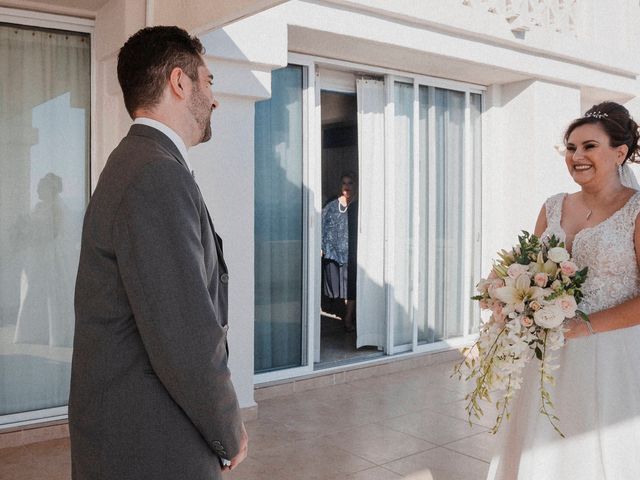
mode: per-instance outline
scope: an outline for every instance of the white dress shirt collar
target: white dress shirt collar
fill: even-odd
[[[175,144],[182,156],[186,164],[189,171],[192,172],[192,169],[188,159],[188,150],[182,138],[172,129],[163,123],[156,120],[145,117],[137,117],[133,123],[145,125],[156,129],[164,134]]]

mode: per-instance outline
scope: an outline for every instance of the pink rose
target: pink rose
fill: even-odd
[[[563,261],[560,265],[561,271],[563,274],[569,277],[573,276],[577,272],[578,268],[576,264],[574,262],[570,261]]]
[[[502,280],[498,278],[491,280],[491,284],[489,286],[487,291],[489,295],[491,298],[495,298],[495,294],[496,290],[505,286],[505,282]]]
[[[524,274],[528,273],[528,266],[523,265],[516,263],[509,265],[507,272],[509,277],[513,279],[517,279],[520,276]]]
[[[555,300],[555,304],[561,309],[563,314],[564,314],[565,318],[570,318],[574,317],[577,309],[577,304],[574,297],[570,295],[562,295]]]
[[[493,313],[493,317],[496,322],[503,324],[505,321],[505,315],[503,311],[503,307],[501,303],[496,301],[491,307],[491,309]]]
[[[540,272],[535,274],[534,279],[535,284],[539,287],[544,288],[546,285],[548,281],[548,274],[543,272]]]
[[[480,300],[479,304],[480,308],[484,310],[488,310],[490,307],[488,301],[489,300],[484,299],[482,300]]]
[[[492,280],[500,278],[499,277],[497,273],[496,273],[494,269],[492,269],[488,276],[488,280]]]
[[[525,316],[521,318],[521,324],[525,327],[527,328],[532,326],[533,324],[533,320],[532,318],[528,316]]]

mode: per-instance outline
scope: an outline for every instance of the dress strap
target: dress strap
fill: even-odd
[[[634,225],[637,218],[638,214],[640,214],[640,191],[635,193],[634,193],[627,203],[624,207],[624,216],[626,221],[630,222]]]
[[[545,207],[547,223],[547,228],[556,227],[560,227],[561,218],[563,201],[567,193],[560,193],[548,198],[545,202]]]

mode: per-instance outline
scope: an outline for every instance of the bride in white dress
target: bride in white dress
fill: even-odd
[[[591,325],[575,319],[567,322],[567,344],[560,350],[555,388],[550,389],[560,429],[567,438],[561,438],[545,417],[539,414],[539,377],[537,369],[532,363],[514,403],[511,419],[502,426],[500,452],[493,458],[489,471],[488,480],[636,480],[640,478],[640,236],[640,192],[626,162],[636,160],[638,153],[638,127],[624,107],[612,102],[603,102],[572,123],[565,134],[566,162],[570,174],[581,190],[576,193],[555,195],[546,201],[540,213],[535,230],[536,235],[549,236],[554,234],[564,240],[579,267],[589,266],[588,278],[583,286],[584,299],[578,307],[590,315]]]

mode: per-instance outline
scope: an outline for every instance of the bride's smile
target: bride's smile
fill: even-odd
[[[566,144],[565,159],[568,169],[575,182],[584,187],[601,189],[611,179],[616,177],[616,169],[624,158],[628,150],[626,145],[615,147],[610,146],[609,137],[598,123],[582,125],[574,129],[571,133]]]

